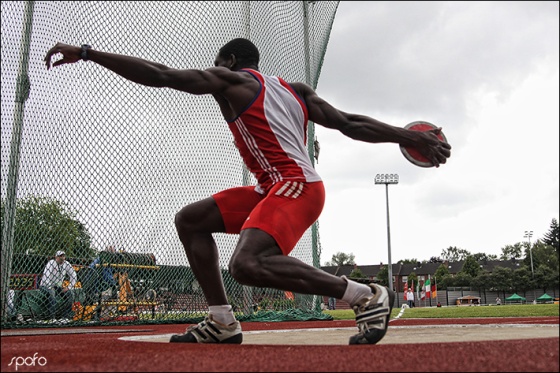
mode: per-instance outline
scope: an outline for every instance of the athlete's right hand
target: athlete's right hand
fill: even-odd
[[[79,47],[69,45],[59,42],[53,47],[48,51],[44,59],[47,69],[50,69],[51,65],[51,60],[52,56],[58,53],[62,53],[63,58],[53,63],[52,66],[54,67],[65,64],[71,63],[75,63],[81,59],[80,52],[81,54],[81,48]]]
[[[424,132],[420,131],[414,131],[414,133],[418,135],[418,142],[414,145],[419,152],[425,157],[430,160],[435,167],[439,167],[440,165],[446,163],[451,154],[451,145],[445,141],[440,140],[438,136],[441,132],[443,128],[439,127],[438,128],[429,130]]]

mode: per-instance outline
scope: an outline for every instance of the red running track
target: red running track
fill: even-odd
[[[18,372],[50,371],[55,372],[224,372],[326,372],[559,372],[559,338],[553,338],[441,343],[406,344],[390,344],[369,346],[313,345],[201,345],[136,342],[119,340],[120,336],[139,335],[156,335],[183,332],[187,325],[132,325],[128,326],[76,328],[80,330],[110,329],[115,332],[68,334],[45,334],[49,329],[33,329],[3,330],[3,333],[26,332],[34,335],[1,336],[1,372],[16,372],[14,361],[26,359],[27,365],[18,366]],[[393,319],[390,325],[501,324],[559,324],[559,317],[531,317],[525,318],[443,319]],[[270,323],[258,322],[241,323],[245,331],[259,330],[348,327],[356,325],[353,320],[339,321],[277,322]],[[54,330],[69,332],[70,328]]]

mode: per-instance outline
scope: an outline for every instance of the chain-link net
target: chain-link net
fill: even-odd
[[[91,44],[94,49],[140,57],[176,68],[205,69],[212,66],[217,50],[232,38],[243,37],[250,39],[261,49],[260,71],[281,76],[288,81],[304,81],[316,87],[338,1],[142,1],[88,2],[12,1],[1,3],[1,128],[2,326],[122,322],[192,322],[201,319],[207,311],[207,303],[195,279],[174,227],[174,214],[184,206],[232,186],[254,184],[254,178],[246,173],[232,136],[213,98],[135,84],[96,64],[86,61],[47,70],[42,58],[57,41],[74,45]],[[238,285],[226,269],[237,240],[237,235],[215,234],[226,291],[239,320],[274,320],[321,318],[319,297]],[[291,255],[318,268],[320,252],[318,228],[315,224],[302,238]],[[65,251],[67,267],[53,263],[58,250]],[[309,124],[309,155],[313,159],[313,125]],[[61,290],[67,282],[76,287],[70,291]]]

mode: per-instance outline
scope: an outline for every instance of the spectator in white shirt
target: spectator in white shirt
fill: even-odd
[[[71,318],[73,298],[73,290],[77,282],[77,275],[71,264],[66,261],[66,256],[64,251],[60,250],[56,252],[55,258],[50,260],[46,265],[43,272],[40,285],[41,290],[48,294],[48,299],[49,315],[51,319],[56,319],[56,311],[57,295],[64,298],[64,311],[62,315],[63,320]],[[63,282],[68,275],[69,284],[63,287]]]
[[[413,308],[414,306],[414,294],[412,290],[410,288],[407,293],[407,300],[409,308]]]

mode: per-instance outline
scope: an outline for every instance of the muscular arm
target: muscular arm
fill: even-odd
[[[437,135],[441,129],[425,132],[413,131],[390,125],[367,116],[342,112],[335,108],[323,99],[319,97],[311,87],[302,83],[291,83],[293,87],[304,99],[308,108],[309,120],[325,127],[338,130],[345,135],[356,140],[373,143],[396,143],[405,146],[412,146],[429,159],[436,167],[445,162],[450,155],[451,146],[439,140]]]
[[[168,67],[164,65],[139,58],[88,49],[88,59],[104,67],[133,82],[152,87],[167,87],[194,94],[219,94],[229,87],[231,80],[237,77],[228,69],[220,67],[215,67],[204,70],[197,70],[191,69],[179,70]],[[51,65],[51,59],[54,54],[60,53],[64,57],[52,64],[53,67],[76,62],[80,60],[81,48],[61,43],[57,43],[54,47],[49,50],[44,60],[49,69]]]

